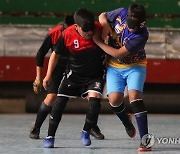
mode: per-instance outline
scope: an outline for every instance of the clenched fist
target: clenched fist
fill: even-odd
[[[35,80],[33,83],[33,89],[36,94],[38,94],[42,89],[42,82],[40,80],[36,79]]]

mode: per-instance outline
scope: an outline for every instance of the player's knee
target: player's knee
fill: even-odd
[[[101,98],[101,95],[99,93],[95,92],[89,92],[88,95],[89,98]]]
[[[134,90],[129,90],[128,93],[130,102],[138,99],[142,99],[142,93],[140,91]]]
[[[119,106],[123,101],[123,99],[115,97],[109,97],[108,100],[109,98],[109,102],[111,106]]]
[[[44,100],[45,104],[49,106],[52,106],[54,101],[55,101],[55,100],[57,96],[57,94],[47,94],[46,98]]]

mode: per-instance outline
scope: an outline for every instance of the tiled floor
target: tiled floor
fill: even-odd
[[[127,135],[123,126],[115,115],[107,114],[106,115],[102,114],[100,115],[98,124],[102,131],[105,135],[105,140],[96,140],[92,138],[92,142],[91,146],[87,147],[83,147],[81,143],[80,137],[80,133],[82,129],[84,123],[85,115],[71,114],[64,114],[56,134],[55,148],[49,149],[43,148],[43,137],[47,136],[48,122],[48,117],[41,128],[41,139],[37,140],[33,140],[28,137],[30,128],[32,127],[36,116],[36,114],[0,114],[0,154],[125,154],[134,154],[138,153],[137,149],[140,142],[138,132],[134,139],[130,139]],[[153,152],[145,152],[151,154],[169,154],[180,153],[180,115],[156,114],[149,114],[149,127],[150,133],[154,133],[156,142],[153,146]],[[132,119],[137,129],[137,126],[134,118]],[[176,144],[173,141],[173,139],[177,139]]]

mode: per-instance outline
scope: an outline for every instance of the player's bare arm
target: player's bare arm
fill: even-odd
[[[105,13],[101,13],[99,16],[99,21],[101,24],[103,28],[102,35],[103,36],[101,36],[103,40],[107,41],[110,34],[111,36],[112,34],[112,30],[107,20]]]
[[[49,84],[51,79],[52,73],[58,61],[59,55],[57,54],[53,51],[51,55],[49,60],[47,72],[45,77],[43,81],[43,86],[46,91],[48,87],[48,83]]]
[[[104,43],[102,39],[100,37],[99,31],[96,29],[94,34],[93,37],[94,42],[105,52],[113,57],[118,58],[122,58],[127,55],[129,54],[129,53],[125,46],[122,47],[118,49],[112,47]]]

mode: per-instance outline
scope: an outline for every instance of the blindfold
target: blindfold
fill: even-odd
[[[140,30],[143,26],[144,28],[145,22],[146,21],[140,22],[139,20],[131,18],[132,17],[127,16],[126,20],[127,24],[130,29],[134,29],[136,31]]]
[[[94,31],[95,27],[94,23],[88,23],[90,24],[86,24],[81,27],[83,32]]]

